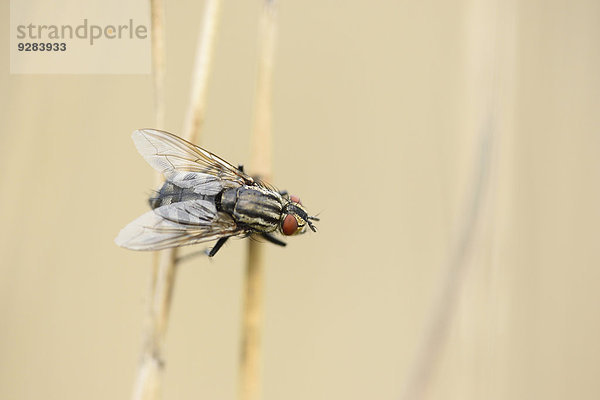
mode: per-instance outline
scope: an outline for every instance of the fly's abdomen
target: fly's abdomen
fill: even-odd
[[[270,190],[258,187],[241,186],[243,187],[223,191],[221,197],[220,206],[221,210],[230,213],[237,222],[258,231],[265,232],[270,232],[276,230],[281,217],[283,200],[279,194]]]
[[[206,198],[207,196],[200,195],[194,192],[193,188],[182,188],[167,181],[163,185],[155,195],[149,199],[150,208],[154,209],[163,206],[183,201]]]

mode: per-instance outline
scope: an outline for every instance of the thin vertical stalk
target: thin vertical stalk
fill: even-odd
[[[164,128],[165,110],[165,97],[164,88],[166,64],[165,55],[165,17],[163,0],[150,0],[151,8],[151,38],[152,60],[152,71],[154,90],[155,126],[159,129]]]
[[[221,4],[221,0],[208,0],[205,11],[202,28],[199,34],[193,71],[192,86],[188,108],[184,123],[183,133],[183,137],[194,144],[198,142],[200,130],[204,119],[205,105],[207,89],[208,79],[210,73],[212,57],[214,46],[214,38],[217,27],[220,8]]]
[[[151,298],[142,354],[133,393],[133,400],[155,400],[161,397],[162,376],[164,371],[164,345],[176,273],[177,249],[168,249],[155,254],[151,291]],[[209,70],[212,53],[214,33],[216,28],[220,0],[209,0],[206,7],[202,28],[199,35],[192,80],[193,82],[189,110],[184,123],[186,127],[185,136],[187,140],[194,141],[198,139],[204,108]],[[153,70],[155,90],[156,124],[160,129],[164,124],[164,79],[165,71],[164,32],[164,7],[161,0],[151,0],[152,29]]]
[[[145,324],[144,339],[140,361],[132,396],[133,400],[148,400],[160,398],[162,376],[162,340],[165,323],[161,323],[165,308],[160,306],[162,302],[158,301],[162,296],[158,295],[157,285],[166,280],[160,266],[161,253],[153,253],[152,278],[150,284],[150,302]],[[166,62],[165,57],[165,21],[164,4],[162,0],[150,0],[151,14],[151,35],[152,69],[154,92],[155,125],[159,129],[164,128],[165,108],[164,83]],[[157,174],[157,183],[162,181],[162,177]]]
[[[474,244],[478,230],[482,228],[486,205],[489,200],[489,190],[492,185],[491,170],[494,165],[492,148],[499,140],[501,119],[502,89],[511,83],[511,71],[506,62],[514,57],[514,45],[502,41],[512,37],[514,6],[510,1],[505,3],[494,0],[488,0],[483,2],[473,3],[469,15],[470,30],[468,40],[471,45],[468,64],[470,82],[474,82],[470,89],[473,107],[469,115],[473,115],[476,119],[474,126],[478,143],[477,153],[471,170],[472,176],[461,212],[458,218],[449,256],[444,266],[443,275],[419,346],[407,377],[401,400],[412,400],[424,398],[444,347],[455,312],[459,294],[465,280],[475,248]]]
[[[165,111],[166,107],[165,92],[166,57],[165,54],[165,19],[164,4],[163,0],[150,0],[151,10],[151,38],[152,60],[152,71],[154,90],[155,128],[159,129],[163,129],[165,124]],[[150,298],[155,299],[155,288],[159,272],[160,252],[153,253],[153,268],[152,279],[150,283]],[[156,173],[156,184],[159,185],[163,180],[162,174]],[[151,312],[153,308],[151,305]]]
[[[264,250],[262,242],[248,240],[248,257],[245,282],[240,363],[239,390],[238,395],[240,400],[256,400],[260,398],[261,388],[261,370],[260,366],[261,344],[261,328],[263,312]],[[259,60],[256,92],[255,115],[253,135],[251,139],[252,150],[250,167],[252,171],[261,178],[267,180],[271,180],[271,143],[272,131],[271,127],[272,113],[271,101],[273,61],[276,37],[276,1],[267,0],[264,4],[260,22],[259,41]]]

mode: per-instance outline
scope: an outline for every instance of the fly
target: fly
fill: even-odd
[[[117,245],[134,250],[156,250],[218,240],[208,255],[213,257],[230,237],[246,237],[256,234],[277,245],[286,246],[284,242],[272,235],[276,231],[288,236],[304,233],[307,227],[316,232],[312,221],[319,221],[317,217],[308,215],[298,198],[278,191],[269,185],[244,173],[242,165],[237,168],[219,157],[187,141],[167,132],[151,129],[133,131],[132,138],[138,151],[151,166],[164,175],[166,181],[149,201],[152,210],[145,213],[122,229],[115,240]]]

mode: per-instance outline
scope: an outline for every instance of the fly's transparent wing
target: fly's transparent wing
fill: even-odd
[[[142,215],[121,230],[114,242],[119,246],[134,250],[158,250],[167,248],[187,245],[214,240],[222,237],[240,235],[245,233],[228,214],[217,211],[215,207],[211,202],[203,200],[190,200],[159,207]]]
[[[164,175],[166,179],[180,187],[194,187],[197,192],[203,194],[217,194],[222,188],[256,184],[254,179],[219,157],[187,141],[167,132],[151,129],[142,129],[133,132],[132,137],[137,149],[150,165]]]

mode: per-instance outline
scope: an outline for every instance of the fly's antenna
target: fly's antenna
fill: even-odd
[[[316,232],[316,227],[309,221],[321,221],[319,220],[321,219],[316,216],[308,216],[306,220],[307,223],[313,232]]]
[[[319,218],[315,216],[309,216],[300,204],[295,203],[291,202],[286,205],[288,211],[295,214],[303,220],[310,228],[314,232],[318,231],[314,225],[313,225],[311,221],[319,221]]]
[[[316,227],[312,224],[311,220],[319,221],[319,218],[308,216],[305,220],[308,225],[313,232],[315,232],[317,231]]]

